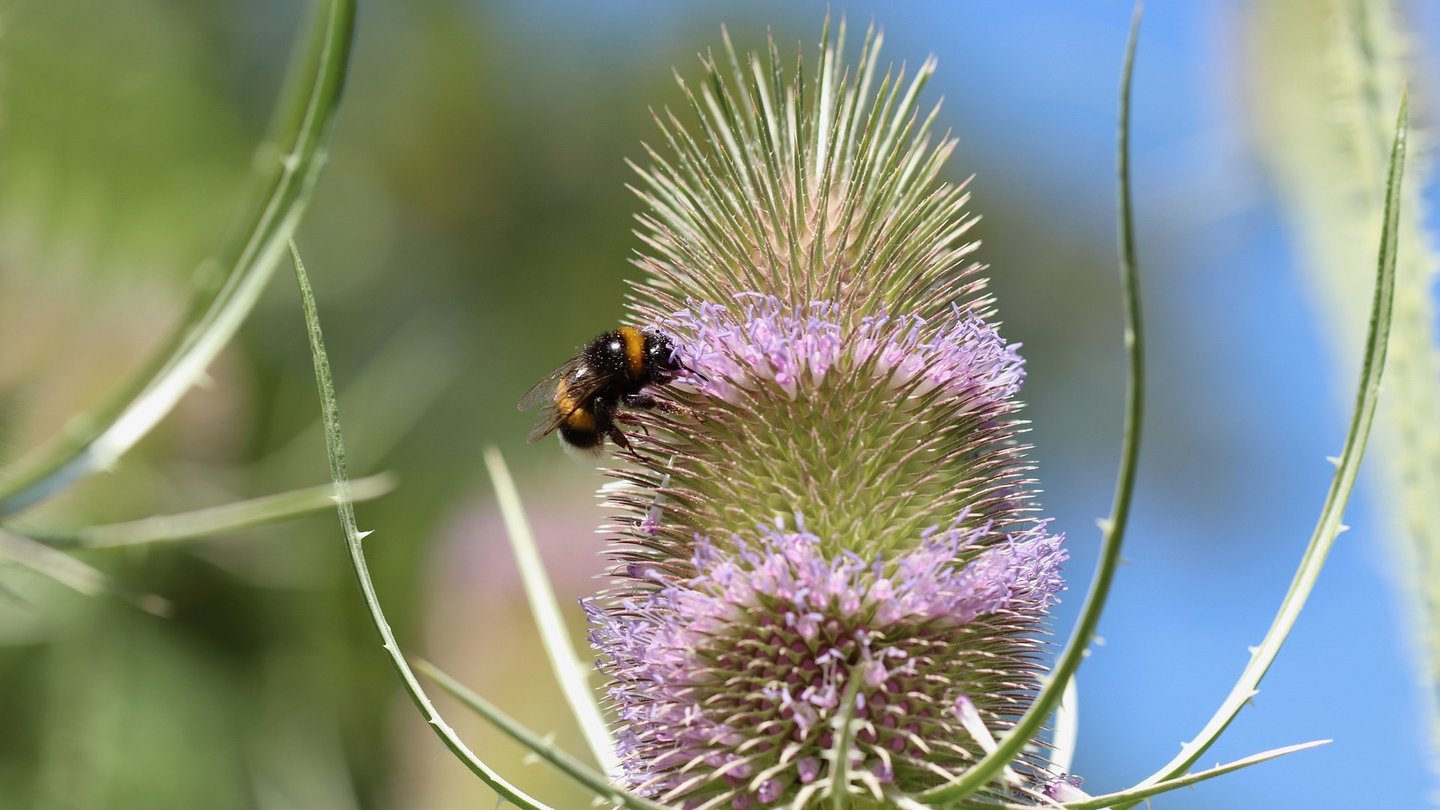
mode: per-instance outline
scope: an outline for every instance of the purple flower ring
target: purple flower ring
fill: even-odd
[[[1063,585],[1058,570],[1067,553],[1043,524],[996,539],[989,525],[932,532],[914,548],[889,560],[824,555],[822,542],[798,521],[794,530],[764,526],[754,539],[697,540],[693,560],[697,576],[627,598],[618,611],[589,604],[592,643],[603,652],[602,669],[615,680],[609,694],[622,721],[622,762],[629,784],[648,795],[694,807],[802,806],[822,789],[834,759],[838,724],[851,726],[849,780],[861,790],[881,800],[886,786],[920,790],[983,754],[984,743],[969,732],[956,702],[970,703],[988,729],[1002,731],[1018,716],[1035,684],[1037,642],[1027,638]]]

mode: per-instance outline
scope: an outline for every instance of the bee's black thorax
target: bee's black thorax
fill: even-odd
[[[616,399],[624,395],[637,393],[646,385],[667,383],[679,369],[673,357],[674,349],[668,338],[656,332],[638,330],[631,327],[622,327],[600,334],[581,350],[584,372],[597,375],[607,381],[600,393]]]
[[[638,381],[637,377],[642,376],[645,370],[640,368],[640,374],[635,373],[628,358],[629,351],[626,338],[620,330],[613,330],[601,334],[587,344],[582,350],[583,365],[588,373],[596,374],[607,381],[606,389],[617,389],[630,386]]]

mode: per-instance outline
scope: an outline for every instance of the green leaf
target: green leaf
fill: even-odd
[[[51,442],[38,458],[18,470],[7,470],[0,483],[0,517],[12,515],[56,493],[90,474],[110,468],[160,421],[198,380],[248,315],[283,254],[284,248],[308,203],[323,163],[344,85],[353,33],[355,0],[329,0],[319,5],[312,38],[293,69],[289,102],[279,105],[275,141],[279,146],[270,157],[275,168],[265,196],[234,243],[203,269],[198,279],[202,286],[190,313],[148,365],[110,404],[74,419],[67,431]]]
[[[1117,151],[1119,198],[1119,223],[1120,261],[1125,317],[1124,341],[1127,352],[1127,399],[1120,466],[1110,518],[1102,522],[1102,541],[1099,562],[1074,631],[1053,672],[1024,715],[997,745],[953,783],[925,791],[917,797],[926,804],[942,804],[966,797],[988,784],[1040,731],[1047,717],[1054,711],[1086,653],[1094,635],[1118,564],[1135,482],[1143,418],[1144,392],[1143,335],[1130,177],[1129,146],[1131,82],[1141,19],[1141,7],[1136,5],[1122,68]]]
[[[276,522],[334,507],[336,500],[334,485],[326,484],[187,512],[69,530],[7,528],[48,545],[89,549],[128,547],[193,539],[230,533],[260,525]],[[352,481],[350,496],[357,503],[377,498],[393,490],[396,484],[394,476],[383,474]]]
[[[106,596],[120,599],[143,611],[159,616],[168,616],[172,607],[169,601],[158,595],[140,592],[70,555],[25,537],[0,530],[0,562],[9,561],[29,569],[86,596]]]
[[[1171,761],[1137,785],[1138,789],[1183,774],[1210,746],[1258,691],[1258,686],[1288,636],[1313,587],[1336,537],[1345,529],[1341,521],[1353,488],[1371,429],[1379,396],[1393,312],[1401,182],[1403,177],[1408,130],[1406,97],[1402,94],[1387,176],[1387,189],[1372,311],[1355,407],[1343,449],[1316,526],[1289,589],[1264,639],[1255,650],[1232,690],[1200,732]]]
[[[1244,38],[1253,42],[1246,70],[1256,113],[1252,122],[1262,158],[1276,178],[1311,294],[1331,356],[1340,370],[1338,392],[1348,403],[1370,313],[1356,303],[1369,297],[1374,280],[1374,237],[1384,218],[1386,169],[1394,137],[1394,116],[1408,75],[1422,69],[1412,4],[1363,0],[1267,0],[1256,4]],[[1398,220],[1394,319],[1391,325],[1383,391],[1367,453],[1376,519],[1372,531],[1379,557],[1390,557],[1390,566],[1414,619],[1402,623],[1418,652],[1415,662],[1429,689],[1431,785],[1440,787],[1440,522],[1433,520],[1440,477],[1440,319],[1435,291],[1440,275],[1440,236],[1426,225],[1434,219],[1425,192],[1434,186],[1434,160],[1408,160]]]
[[[615,745],[587,677],[594,669],[593,664],[582,661],[576,654],[552,587],[546,573],[512,478],[498,449],[488,446],[484,452],[484,460],[492,481],[510,542],[519,567],[527,598],[543,644],[559,683],[595,759],[607,774],[618,774],[619,764],[615,754]]]
[[[416,669],[501,731],[543,759],[556,767],[579,784],[592,790],[603,801],[635,810],[664,810],[665,806],[655,803],[612,785],[606,778],[544,739],[539,737],[499,709],[430,663],[420,660],[415,662]]]
[[[352,566],[369,616],[384,650],[401,681],[404,689],[436,734],[458,759],[501,796],[525,810],[550,810],[548,807],[511,785],[470,750],[437,711],[414,675],[400,650],[381,606],[369,572],[362,543],[363,535],[357,526],[335,391],[313,292],[297,250],[291,241],[290,246],[292,262],[300,291],[321,405],[328,460],[338,499],[338,512]]]

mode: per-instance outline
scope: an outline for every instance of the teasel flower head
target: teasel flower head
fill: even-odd
[[[828,23],[816,67],[787,69],[773,41],[766,56],[740,57],[726,35],[723,58],[704,57],[705,82],[696,90],[683,81],[692,120],[658,114],[663,143],[639,172],[643,279],[633,286],[631,318],[670,337],[683,373],[654,392],[662,407],[633,411],[622,424],[635,452],[606,489],[614,576],[607,590],[585,604],[618,726],[623,781],[638,792],[685,808],[825,807],[881,807],[954,778],[987,752],[1028,707],[1044,668],[1047,611],[1061,590],[1062,541],[1037,512],[1016,411],[1024,368],[1016,346],[999,335],[968,238],[967,191],[939,178],[956,141],[931,132],[939,107],[923,113],[918,98],[935,65],[928,59],[915,74],[879,67],[880,34],[868,32],[854,67],[842,63],[845,24],[831,38]],[[979,796],[1044,805],[1050,776],[1037,742]]]

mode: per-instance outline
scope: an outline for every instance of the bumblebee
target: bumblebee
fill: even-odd
[[[622,326],[593,338],[577,354],[534,385],[518,403],[519,410],[548,406],[540,415],[528,438],[531,443],[558,429],[561,439],[571,448],[599,453],[607,436],[619,447],[629,450],[629,441],[614,422],[619,408],[643,409],[656,408],[659,403],[643,391],[647,386],[662,385],[672,380],[681,369],[670,340],[658,331]]]

